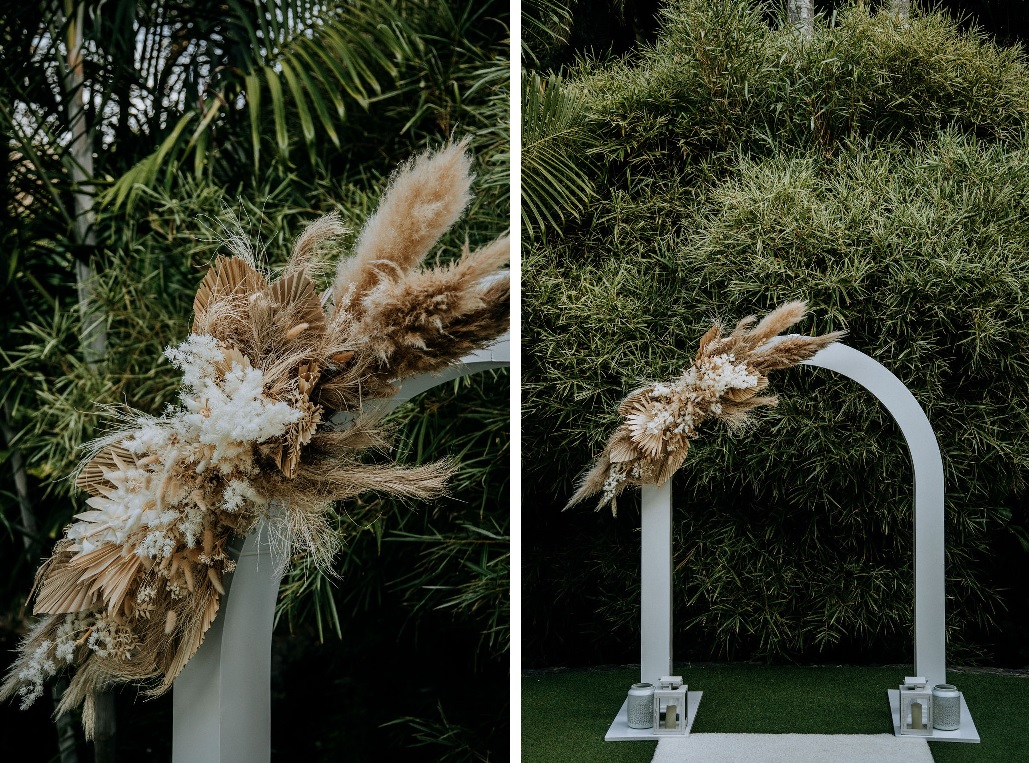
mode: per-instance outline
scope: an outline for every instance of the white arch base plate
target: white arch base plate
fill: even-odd
[[[976,743],[981,741],[977,729],[969,711],[963,693],[960,698],[961,708],[961,727],[954,731],[933,730],[933,735],[929,737],[917,735],[901,735],[899,729],[900,719],[899,700],[899,690],[887,690],[895,736],[900,738],[933,741],[942,741]]]
[[[605,741],[658,741],[662,739],[680,739],[690,734],[703,694],[699,691],[687,691],[687,726],[684,734],[654,734],[652,729],[633,729],[628,726],[627,704],[628,698],[624,701],[618,714],[605,736]]]

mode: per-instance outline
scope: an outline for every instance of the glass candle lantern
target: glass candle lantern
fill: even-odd
[[[632,685],[628,693],[627,705],[628,727],[635,729],[645,729],[652,728],[654,724],[654,700],[655,686],[650,683],[637,683]]]
[[[933,697],[932,692],[926,685],[926,679],[919,677],[905,677],[905,683],[899,686],[900,712],[900,725],[899,730],[901,735],[912,735],[931,736],[933,732]]]
[[[954,685],[946,684],[937,684],[932,690],[932,707],[933,713],[932,724],[935,729],[950,731],[959,730],[961,723],[961,694]]]
[[[659,688],[654,690],[653,734],[674,734],[685,735],[687,728],[687,698],[688,688],[682,681],[681,676],[666,676],[661,679]]]

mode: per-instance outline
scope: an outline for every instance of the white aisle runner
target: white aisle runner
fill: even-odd
[[[759,734],[691,733],[687,738],[660,739],[652,763],[933,763],[933,759],[925,739],[899,738],[892,734],[864,735]]]

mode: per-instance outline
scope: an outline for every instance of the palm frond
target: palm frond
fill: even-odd
[[[564,86],[562,78],[554,74],[544,78],[535,72],[523,75],[522,88],[522,221],[529,236],[537,236],[546,225],[556,228],[569,218],[576,218],[584,212],[589,201],[595,195],[590,175],[590,165],[583,155],[589,139],[580,100]]]

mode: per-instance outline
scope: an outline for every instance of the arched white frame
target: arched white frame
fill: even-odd
[[[271,644],[275,608],[281,577],[274,574],[278,566],[265,537],[259,530],[246,538],[234,573],[224,577],[227,590],[218,615],[200,647],[173,685],[173,763],[267,763],[270,759],[270,678]],[[374,412],[385,414],[424,391],[457,378],[510,365],[510,338],[506,334],[487,348],[471,354],[437,374],[425,374],[405,381],[397,394],[390,398],[374,401]]]
[[[875,395],[894,417],[908,445],[914,471],[914,563],[915,585],[914,622],[914,673],[927,679],[930,685],[946,682],[945,631],[944,484],[942,457],[935,434],[921,406],[902,382],[882,364],[856,349],[837,343],[819,352],[804,364],[835,371],[857,382]],[[641,680],[655,683],[662,676],[671,674],[672,656],[672,613],[671,484],[670,480],[660,487],[644,487],[642,491],[642,602]]]

